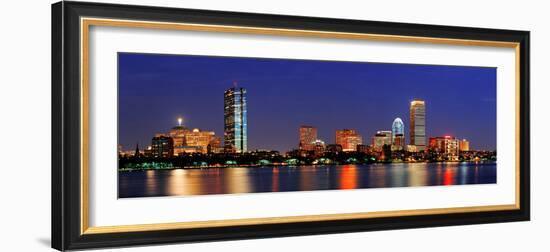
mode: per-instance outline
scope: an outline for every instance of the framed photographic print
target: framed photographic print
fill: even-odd
[[[92,3],[62,2],[52,5],[52,248],[63,250],[176,242],[188,242],[487,223],[529,220],[529,31],[518,31],[228,12]]]

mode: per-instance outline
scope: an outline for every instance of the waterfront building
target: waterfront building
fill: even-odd
[[[417,151],[424,151],[426,148],[426,114],[425,101],[416,99],[411,102],[410,107],[410,145],[414,145]]]
[[[207,147],[207,152],[210,153],[222,153],[223,151],[222,145],[221,142],[221,138],[217,136],[211,136],[210,141]]]
[[[398,151],[405,150],[405,137],[403,134],[399,134],[395,135],[392,134],[393,140],[392,145],[391,147],[392,151]]]
[[[383,145],[382,148],[382,152],[381,150],[379,157],[378,155],[378,160],[388,162],[386,161],[390,161],[392,158],[392,156],[391,145]]]
[[[126,157],[126,158],[130,157],[134,157],[135,153],[135,150],[125,150],[121,152],[121,157]]]
[[[372,139],[372,145],[374,150],[380,152],[378,151],[382,151],[384,145],[391,146],[392,144],[392,131],[382,130],[383,131],[378,131]]]
[[[146,157],[151,157],[152,155],[152,146],[148,145],[150,146],[148,146],[144,149],[143,154]]]
[[[326,148],[325,146],[325,142],[319,139],[315,139],[317,140],[313,141],[313,147],[314,145],[313,151],[316,157],[317,156],[322,156],[324,153]]]
[[[286,156],[292,158],[296,158],[300,157],[304,158],[308,157],[313,156],[314,152],[313,151],[309,151],[297,149],[294,149],[287,152],[286,151]]]
[[[187,148],[185,148],[184,152],[189,152],[208,153],[208,146],[215,143],[215,139],[216,137],[214,131],[202,131],[196,128],[186,134],[185,135],[185,141]],[[219,146],[213,146],[215,148]]]
[[[342,146],[338,144],[328,144],[330,145],[326,145],[326,151],[332,153],[336,153],[344,151],[342,150]]]
[[[173,139],[174,151],[174,155],[177,156],[181,154],[185,153],[185,146],[187,146],[185,137],[187,133],[191,132],[188,128],[183,125],[183,119],[184,118],[180,117],[176,120],[178,121],[178,125],[174,127],[169,131],[168,136],[169,136]]]
[[[317,128],[316,128],[312,126],[301,125],[299,129],[299,149],[302,150],[311,151],[315,149],[316,145],[315,146],[315,142],[317,139]]]
[[[275,150],[265,149],[257,149],[249,153],[253,156],[259,156],[267,158],[270,158],[280,156],[280,152]]]
[[[224,148],[226,152],[235,153],[243,153],[247,151],[247,113],[246,90],[243,88],[232,87],[234,88],[227,89],[224,93]]]
[[[470,151],[470,146],[469,148],[470,143],[466,139],[462,139],[461,141],[460,139],[459,146],[459,151],[462,152],[466,152]]]
[[[153,157],[164,157],[162,158],[172,157],[174,153],[173,150],[173,139],[170,137],[163,134],[157,134],[156,136],[152,138],[152,146],[151,144],[152,149],[151,152]]]
[[[168,136],[173,139],[173,148],[174,156],[182,155],[188,153],[208,153],[209,151],[216,152],[220,152],[221,140],[216,141],[217,136],[215,136],[215,132],[211,131],[203,131],[196,128],[191,130],[183,125],[183,118],[179,117],[178,120],[178,125],[174,127],[169,131]]]
[[[412,145],[407,145],[406,148],[407,152],[409,152],[413,153],[418,152],[417,147],[418,146]]]
[[[352,129],[345,129],[341,130],[336,130],[335,139],[336,144],[342,146],[342,150],[345,152],[354,151],[356,151],[357,147],[357,145],[359,145],[363,144],[363,140],[361,135],[356,132],[356,130]]]
[[[357,145],[357,149],[356,151],[360,153],[370,154],[372,150],[371,151],[371,146],[363,144],[359,144],[361,145]]]
[[[430,137],[429,142],[429,150],[437,154],[441,157],[446,160],[451,160],[453,161],[458,160],[459,154],[459,141],[457,138],[450,136],[444,136],[440,137]]]

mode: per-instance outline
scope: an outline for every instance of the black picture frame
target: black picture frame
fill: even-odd
[[[519,221],[526,221],[530,219],[530,154],[529,35],[529,31],[521,31],[398,23],[259,14],[156,7],[74,2],[59,2],[52,5],[52,191],[51,211],[52,215],[52,247],[59,250],[65,250],[164,243],[243,239],[382,230]],[[519,190],[520,196],[519,209],[511,210],[423,215],[324,221],[316,221],[222,227],[112,233],[100,234],[81,234],[81,172],[79,168],[81,161],[81,142],[80,138],[81,116],[80,105],[81,95],[79,82],[81,77],[80,68],[80,18],[85,16],[122,19],[170,22],[182,22],[208,24],[293,29],[409,36],[514,42],[519,43],[520,56],[519,67],[520,79],[519,98],[519,158]]]

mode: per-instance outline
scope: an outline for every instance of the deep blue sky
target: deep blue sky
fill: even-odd
[[[223,92],[235,82],[248,91],[248,123],[249,151],[259,148],[283,151],[298,147],[298,127],[303,124],[317,126],[321,139],[328,143],[334,143],[334,133],[336,129],[348,128],[357,129],[366,143],[370,144],[372,135],[378,130],[390,130],[394,117],[403,118],[408,144],[409,140],[409,104],[412,99],[418,98],[426,100],[427,136],[451,135],[470,140],[471,149],[496,149],[496,68],[350,62],[222,57],[119,53],[119,143],[126,149],[134,149],[137,141],[142,146],[149,145],[154,134],[167,131],[177,124],[176,117],[183,116],[187,127],[215,131],[216,135],[223,136]]]

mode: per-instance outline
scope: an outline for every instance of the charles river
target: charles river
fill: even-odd
[[[449,185],[480,184],[496,183],[496,162],[472,163],[465,163],[451,162],[449,163],[397,163],[358,165],[290,166],[272,166],[245,168],[234,167],[229,168],[185,169],[131,171],[119,172],[119,197],[179,196],[188,195],[223,194],[294,191],[397,187]]]

